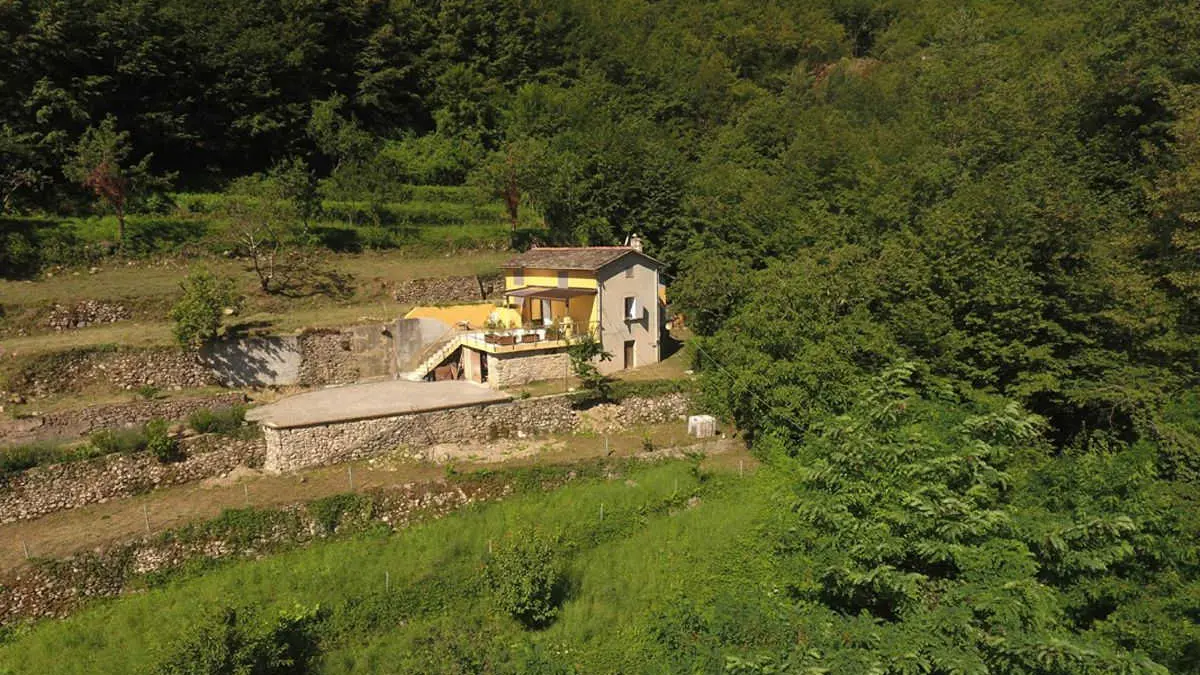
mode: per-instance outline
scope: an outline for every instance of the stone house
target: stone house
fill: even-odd
[[[570,374],[567,347],[590,334],[613,359],[596,363],[602,373],[652,364],[660,360],[665,311],[661,298],[661,263],[642,252],[640,241],[635,235],[626,246],[598,247],[535,247],[502,264],[505,277],[502,305],[492,312],[486,326],[460,330],[433,348],[412,376],[423,379],[463,379],[496,387],[515,386],[531,381],[562,378]]]

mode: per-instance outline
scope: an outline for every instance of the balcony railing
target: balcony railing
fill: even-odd
[[[471,330],[459,335],[463,343],[482,347],[491,351],[496,351],[543,346],[555,346],[574,343],[588,334],[598,336],[599,324],[593,322],[586,325],[574,324],[541,326],[532,324],[522,328]]]

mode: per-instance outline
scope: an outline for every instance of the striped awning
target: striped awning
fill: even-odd
[[[575,288],[541,287],[531,286],[504,292],[509,297],[556,299],[565,299],[588,295],[597,295],[596,289]]]

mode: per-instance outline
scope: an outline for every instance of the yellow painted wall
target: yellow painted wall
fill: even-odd
[[[559,271],[552,269],[525,269],[521,283],[519,284],[512,270],[506,271],[505,288],[513,290],[530,286],[541,286],[555,288],[559,285]],[[572,299],[569,314],[577,326],[582,330],[585,326],[597,324],[599,317],[599,306],[595,296],[581,296]],[[568,270],[567,288],[598,289],[598,283],[593,271]],[[561,316],[566,313],[563,301],[553,301],[552,306],[553,316]]]
[[[522,283],[518,284],[512,270],[506,271],[505,284],[507,291],[528,286],[535,286],[558,287],[558,271],[550,269],[526,269]],[[579,271],[573,270],[568,272],[567,286],[571,288],[584,288],[593,289],[597,288],[597,282],[594,273],[587,271]]]
[[[406,314],[404,318],[430,318],[439,320],[452,327],[461,321],[467,321],[473,329],[483,327],[490,313],[496,309],[496,305],[489,303],[481,303],[479,304],[443,306],[421,306],[415,307]]]

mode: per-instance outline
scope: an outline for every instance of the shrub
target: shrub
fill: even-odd
[[[362,515],[369,520],[372,510],[372,502],[370,498],[362,495],[354,494],[341,494],[308,502],[307,510],[315,522],[328,534],[334,533],[347,515]]]
[[[92,433],[89,437],[89,443],[102,454],[119,453],[130,453],[140,451],[146,448],[147,442],[145,426],[139,428],[117,429],[103,429]]]
[[[226,309],[236,310],[241,305],[241,298],[231,279],[217,277],[207,270],[200,268],[192,271],[182,285],[183,295],[170,311],[168,316],[174,325],[173,332],[179,343],[186,347],[198,347],[214,339],[223,333],[223,316]]]
[[[487,566],[487,574],[498,608],[530,628],[544,627],[553,621],[564,598],[566,586],[562,565],[556,554],[554,543],[536,534],[529,533],[508,538],[493,555]]]
[[[142,398],[146,400],[152,400],[158,398],[161,392],[159,388],[153,385],[143,385],[137,389],[137,394]]]
[[[0,449],[0,474],[15,473],[40,465],[53,463],[70,454],[63,446],[48,442],[35,442]]]
[[[168,432],[168,426],[166,420],[157,419],[149,422],[144,426],[145,446],[146,450],[153,454],[160,462],[165,463],[178,460],[181,456],[177,441]]]
[[[299,607],[282,613],[274,620],[261,617],[254,609],[223,607],[202,619],[180,639],[173,643],[154,671],[162,675],[209,675],[215,673],[251,673],[262,675],[308,672],[310,663],[318,653],[315,628],[322,615],[320,609]]]
[[[188,426],[199,433],[210,433],[231,436],[238,435],[244,428],[245,406],[235,406],[227,409],[201,409],[194,412],[188,418]]]
[[[582,339],[568,348],[568,354],[572,369],[585,391],[595,398],[601,401],[611,400],[612,379],[601,373],[594,363],[596,361],[607,361],[612,359],[612,355],[603,350],[599,342],[590,335],[585,335]]]
[[[50,441],[39,441],[0,449],[0,475],[15,473],[38,466],[88,459],[105,453],[87,444],[76,446]]]

